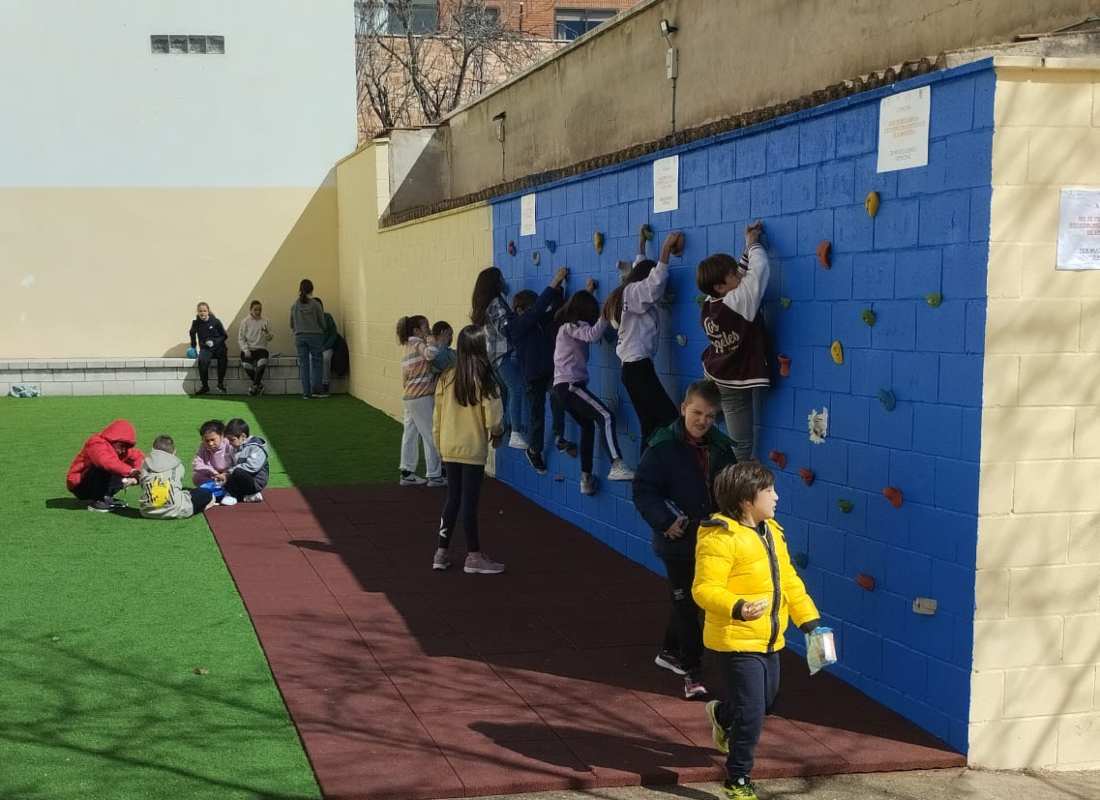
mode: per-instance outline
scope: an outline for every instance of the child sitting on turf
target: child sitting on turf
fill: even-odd
[[[136,432],[131,422],[120,419],[112,422],[103,431],[88,438],[70,465],[66,480],[67,489],[79,500],[87,501],[89,511],[106,512],[126,507],[126,503],[115,499],[115,495],[123,488],[135,484],[144,458],[143,454],[136,446]]]
[[[201,439],[200,444],[192,462],[193,484],[198,488],[209,482],[217,480],[225,481],[225,474],[234,462],[234,450],[225,437],[225,426],[220,420],[208,420],[201,425],[199,431]]]
[[[820,624],[820,614],[791,563],[783,530],[774,520],[777,498],[773,473],[755,461],[724,468],[714,480],[714,498],[720,513],[699,525],[696,550],[696,565],[692,593],[697,604],[705,611],[704,644],[717,654],[721,672],[727,684],[728,700],[708,702],[706,709],[716,747],[727,755],[725,793],[729,799],[757,800],[750,775],[764,720],[777,695],[780,679],[779,651],[784,647],[789,615],[803,632],[808,633]]]
[[[701,322],[710,343],[701,356],[704,375],[719,386],[728,436],[734,441],[738,462],[753,459],[755,451],[755,405],[759,403],[760,392],[770,384],[767,351],[766,329],[759,311],[769,279],[769,258],[760,240],[764,223],[757,221],[745,230],[745,252],[739,260],[725,253],[714,254],[704,259],[697,267],[697,288],[708,296],[702,305]]]
[[[169,436],[160,434],[153,442],[152,449],[141,467],[139,481],[142,489],[140,512],[143,517],[154,519],[183,519],[202,512],[212,502],[212,493],[202,488],[194,488],[184,491],[181,485],[185,467],[175,454],[174,440]]]
[[[438,373],[444,372],[455,365],[457,357],[455,350],[451,347],[453,336],[453,328],[447,321],[437,321],[431,328],[436,354],[431,363],[431,368]]]
[[[225,427],[225,437],[235,452],[233,465],[227,471],[224,484],[226,495],[221,501],[221,505],[233,505],[238,501],[249,503],[263,502],[262,490],[266,487],[269,476],[268,456],[265,439],[250,436],[249,426],[243,419],[235,418],[228,421]]]

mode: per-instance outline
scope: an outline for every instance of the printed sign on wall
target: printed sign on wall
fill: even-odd
[[[531,236],[536,234],[536,213],[535,209],[536,201],[536,194],[528,194],[521,197],[521,211],[520,236]]]
[[[678,156],[671,156],[657,160],[653,164],[653,212],[657,213],[678,210]]]
[[[925,166],[928,162],[928,151],[931,89],[926,86],[880,100],[877,169],[879,173]]]
[[[1100,270],[1100,188],[1072,187],[1061,190],[1059,225],[1056,267],[1060,270]]]

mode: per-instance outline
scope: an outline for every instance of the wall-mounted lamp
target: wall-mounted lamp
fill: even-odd
[[[666,19],[661,19],[659,24],[661,35],[667,39],[673,34],[677,32],[679,28]]]
[[[505,126],[506,112],[501,112],[493,117],[492,120],[494,124],[496,138],[498,142],[503,144],[505,140]]]
[[[667,45],[666,56],[666,78],[670,80],[675,80],[678,76],[678,52],[672,43],[671,37],[678,31],[678,27],[673,24],[667,19],[661,19],[659,26],[660,33],[665,40]]]

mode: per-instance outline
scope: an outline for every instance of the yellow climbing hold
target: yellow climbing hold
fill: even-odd
[[[844,356],[842,344],[839,340],[834,340],[830,347],[830,354],[834,362],[839,365],[844,363]]]
[[[593,236],[593,243],[596,254],[602,254],[604,246],[604,235],[601,231],[596,231]]]
[[[880,205],[880,198],[878,192],[872,191],[867,194],[865,201],[865,208],[868,215],[873,218],[876,216]]]

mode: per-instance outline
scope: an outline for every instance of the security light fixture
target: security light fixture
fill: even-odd
[[[661,19],[660,23],[659,23],[661,35],[666,39],[678,31],[678,28],[667,19]]]
[[[503,144],[505,140],[505,126],[506,112],[501,112],[492,118],[495,128],[495,133],[497,141]]]

